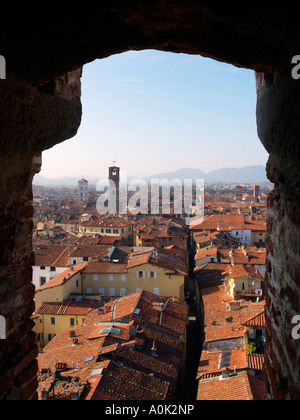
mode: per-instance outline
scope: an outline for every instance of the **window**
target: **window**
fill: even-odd
[[[77,264],[77,260],[73,260],[73,265],[76,265]]]
[[[56,268],[54,267],[50,267],[50,271],[53,272],[57,271],[56,270]]]
[[[124,281],[122,282],[126,281],[126,276],[127,275],[123,274],[121,276],[121,281]]]
[[[121,297],[126,295],[126,289],[124,288],[120,288],[120,295]]]
[[[159,288],[154,288],[154,293],[155,295],[159,295]]]
[[[114,297],[115,295],[115,289],[113,288],[109,288],[109,295],[110,297]]]
[[[75,320],[76,319],[72,318],[70,320],[70,325],[71,327],[75,326]]]
[[[89,260],[89,258],[87,257],[83,257],[83,261],[86,262],[90,261]]]
[[[51,325],[55,325],[55,317],[51,317]]]
[[[54,339],[56,335],[54,334],[48,334],[48,340],[49,342]]]
[[[93,277],[94,281],[97,281],[98,279],[98,275],[96,274],[95,273]]]
[[[40,266],[40,270],[45,270],[45,266]]]
[[[114,275],[113,274],[109,274],[109,281],[114,281]]]
[[[117,229],[113,229],[113,233],[116,234],[120,233],[119,232],[119,230]]]
[[[136,288],[136,292],[142,291],[141,290],[141,288]]]
[[[106,233],[111,233],[111,229],[106,229]]]
[[[40,277],[39,282],[40,282],[40,286],[44,285],[46,282],[46,277]]]
[[[104,296],[104,288],[99,288],[98,291],[98,293],[102,296]]]
[[[79,282],[77,278],[76,283],[76,288],[80,287],[79,286]]]
[[[148,278],[157,278],[157,273],[155,271],[152,271],[148,272]]]
[[[92,288],[87,288],[87,294],[92,294]]]
[[[145,272],[143,271],[138,271],[137,274],[137,278],[145,278]]]

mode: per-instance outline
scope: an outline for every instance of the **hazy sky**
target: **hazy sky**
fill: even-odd
[[[140,52],[129,52],[93,62],[85,66],[83,71],[82,88],[83,117],[81,126],[75,137],[43,153],[43,167],[40,175],[50,178],[68,175],[81,177],[86,176],[103,177],[107,175],[107,168],[114,161],[131,176],[142,177],[157,173],[187,168],[198,168],[206,172],[223,167],[240,167],[259,164],[266,165],[267,153],[258,139],[256,127],[256,96],[254,72],[229,65],[198,56],[167,53],[151,50]]]

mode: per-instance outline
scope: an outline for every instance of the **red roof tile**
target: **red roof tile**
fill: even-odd
[[[201,380],[200,379],[197,400],[267,400],[267,393],[263,381],[251,375],[244,371],[237,374],[226,379],[222,379],[220,376]]]
[[[36,312],[36,314],[41,314],[62,315],[86,315],[92,310],[98,307],[99,302],[87,301],[83,301],[79,302],[64,302],[42,303]]]
[[[57,276],[45,284],[36,289],[36,293],[37,292],[47,289],[60,286],[71,280],[72,278],[85,268],[88,263],[86,261],[85,263],[79,264],[71,267],[67,270]]]

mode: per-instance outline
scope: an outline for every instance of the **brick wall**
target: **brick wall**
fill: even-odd
[[[37,367],[36,357],[38,352],[35,341],[36,337],[32,331],[33,323],[30,318],[34,308],[34,288],[31,282],[34,257],[31,244],[33,207],[32,202],[31,182],[35,166],[32,154],[12,155],[0,156],[0,175],[1,183],[0,206],[0,314],[6,319],[6,339],[0,341],[0,399],[36,399],[36,389],[37,381],[36,377]]]
[[[268,178],[275,184],[274,190],[268,197],[268,233],[266,239],[268,253],[267,257],[266,278],[266,361],[265,377],[270,397],[276,399],[300,399],[300,340],[296,340],[293,336],[292,331],[295,326],[292,322],[293,317],[300,314],[300,179],[300,150],[299,146],[300,126],[299,120],[300,98],[300,81],[295,81],[291,76],[291,68],[287,62],[286,67],[272,76],[264,78],[258,74],[258,102],[257,111],[258,131],[260,138],[270,154],[267,169]]]
[[[34,262],[34,255],[32,249],[32,220],[33,214],[32,183],[33,175],[41,169],[41,151],[57,143],[73,136],[76,132],[81,120],[80,83],[81,69],[70,73],[53,84],[55,88],[54,92],[46,92],[10,76],[0,84],[0,248],[0,316],[5,318],[6,339],[0,340],[0,399],[28,400],[37,398],[37,374],[38,368],[36,359],[38,352],[35,334],[32,330],[34,325],[31,316],[35,308],[34,301],[34,287],[32,283],[32,266]]]

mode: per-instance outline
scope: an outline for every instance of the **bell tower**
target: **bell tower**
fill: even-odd
[[[116,200],[116,213],[119,214],[119,195],[120,177],[120,168],[115,165],[116,162],[114,160],[113,165],[114,166],[109,167],[109,180],[113,181],[115,185]],[[112,197],[113,200],[115,197]]]

